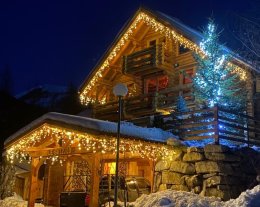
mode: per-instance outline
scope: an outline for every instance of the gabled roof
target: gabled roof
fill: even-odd
[[[111,134],[116,136],[117,132],[117,123],[90,118],[58,113],[54,112],[50,112],[37,119],[18,131],[14,134],[9,137],[4,143],[6,147],[17,141],[24,136],[29,133],[41,126],[45,124],[50,124],[56,126],[65,127],[65,128],[79,131],[83,132],[94,131],[98,132],[102,134]],[[140,139],[144,141],[165,142],[169,138],[174,136],[172,133],[164,131],[158,128],[145,128],[137,126],[131,123],[126,122],[122,122],[121,127],[121,135],[129,138]]]
[[[195,30],[187,26],[182,23],[177,19],[171,17],[163,13],[149,10],[146,8],[140,7],[135,13],[124,25],[119,32],[112,43],[105,52],[103,56],[102,56],[94,67],[86,78],[81,85],[79,89],[80,94],[81,93],[89,82],[90,80],[95,74],[99,68],[105,60],[113,50],[113,49],[129,28],[136,18],[141,12],[143,12],[156,19],[163,23],[167,26],[169,26],[173,27],[183,34],[189,39],[193,40],[195,43],[199,43],[199,41],[203,38],[202,34]]]
[[[79,92],[81,95],[81,99],[85,99],[83,95],[87,93],[95,83],[98,78],[102,77],[102,73],[109,65],[109,61],[115,56],[117,52],[120,48],[121,44],[128,40],[128,36],[132,34],[135,27],[132,25],[137,22],[142,20],[152,27],[158,26],[158,31],[164,31],[168,35],[174,37],[180,44],[184,44],[192,50],[198,53],[201,53],[199,46],[198,46],[203,37],[202,33],[199,32],[184,24],[179,20],[175,18],[169,16],[161,12],[153,11],[144,8],[140,8],[126,23],[120,31],[111,45],[92,70],[84,81],[80,87]],[[241,63],[247,67],[258,71],[241,58],[226,47],[223,47],[223,50],[231,54],[233,58]],[[240,68],[236,71],[244,70]]]

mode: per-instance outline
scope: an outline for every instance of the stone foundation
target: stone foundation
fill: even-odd
[[[223,200],[227,200],[238,197],[240,193],[256,184],[256,177],[259,171],[258,170],[260,159],[260,154],[250,148],[234,149],[219,145],[208,145],[203,148],[193,147],[183,147],[175,151],[177,152],[166,159],[158,161],[155,167],[154,191],[158,191],[168,189],[172,189],[182,191],[188,191],[205,196],[215,196],[220,198]]]

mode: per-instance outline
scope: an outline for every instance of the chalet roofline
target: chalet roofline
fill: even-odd
[[[126,22],[117,35],[110,46],[108,48],[100,59],[90,72],[88,76],[85,79],[79,88],[79,93],[81,94],[87,86],[98,70],[101,66],[102,64],[112,51],[121,38],[131,25],[140,12],[143,12],[150,16],[167,27],[168,27],[177,32],[183,34],[183,36],[198,45],[200,41],[203,37],[202,33],[184,24],[179,20],[175,18],[169,16],[161,12],[155,11],[142,7],[140,7],[130,19]],[[224,46],[223,45],[223,50],[231,54],[232,58],[236,61],[242,64],[248,68],[249,69],[253,70],[258,73],[260,73],[260,71],[245,60],[244,59],[233,52],[228,48]]]
[[[35,120],[18,131],[9,137],[5,140],[4,145],[5,149],[9,147],[17,142],[28,134],[32,133],[35,130],[46,124],[49,125],[68,129],[69,130],[73,130],[78,131],[84,133],[88,132],[92,134],[101,134],[113,136],[116,136],[117,130],[117,123],[90,118],[72,115],[53,112],[50,112],[46,114]],[[155,137],[149,139],[143,136],[148,135],[153,133],[148,131],[150,129],[132,125],[130,126],[126,125],[126,126],[122,125],[121,133],[123,138],[133,139],[153,143],[159,143],[164,144],[167,138],[173,137],[173,135],[169,133],[163,131],[159,129],[162,133],[158,133],[158,137],[154,136]],[[138,129],[148,130],[142,134],[138,133]],[[104,126],[107,127],[107,130],[104,130]],[[131,127],[131,130],[128,128]]]
[[[141,7],[134,13],[133,17],[130,17],[127,21],[122,27],[116,36],[113,41],[107,49],[90,72],[85,79],[81,85],[80,84],[79,90],[80,94],[82,92],[88,83],[89,81],[94,75],[96,71],[97,70],[98,70],[101,65],[108,56],[110,52],[112,52],[113,49],[119,41],[120,39],[127,30],[129,27],[133,22],[137,16],[140,11],[143,11],[143,8]]]

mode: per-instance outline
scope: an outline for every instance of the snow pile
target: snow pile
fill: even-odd
[[[139,198],[133,203],[131,203],[131,206],[138,207],[260,207],[260,184],[254,188],[250,190],[244,192],[236,199],[232,199],[228,201],[224,202],[218,198],[212,197],[203,197],[193,193],[170,190],[163,191],[155,193],[148,195],[143,195]]]
[[[19,196],[15,194],[14,196],[5,198],[4,200],[0,200],[0,207],[27,207],[28,203],[29,202],[25,201]],[[35,204],[35,207],[44,207],[44,205],[42,204]]]
[[[232,199],[226,202],[225,203],[225,207],[260,207],[260,185],[258,185],[253,188],[253,189],[242,192],[240,196],[236,199]]]
[[[170,190],[165,190],[167,191],[156,192],[158,193],[153,193],[149,195],[143,195],[139,198],[138,198],[134,204],[135,207],[212,207],[210,206],[219,207],[223,205],[218,205],[216,204],[222,202],[217,198],[215,198],[203,197],[193,193],[187,192],[178,191]]]

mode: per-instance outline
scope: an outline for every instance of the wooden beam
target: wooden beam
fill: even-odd
[[[99,176],[100,168],[100,155],[101,154],[98,153],[94,154],[92,161],[91,179],[92,183],[91,181],[90,199],[90,207],[97,207],[99,204],[98,200],[99,198],[99,190],[100,174]]]
[[[144,29],[140,30],[141,34],[138,34],[137,38],[136,38],[138,42],[142,40],[148,32],[150,28],[151,27],[144,25],[146,24],[143,24],[139,27],[142,28],[140,27],[144,26]]]
[[[150,159],[149,163],[151,171],[150,181],[151,183],[151,194],[153,192],[154,188],[154,180],[155,166],[155,161],[151,161]]]
[[[36,158],[32,158],[31,165],[30,181],[29,190],[29,194],[28,203],[27,207],[34,207],[35,205],[35,200],[37,196],[38,179],[38,173],[40,161]]]
[[[36,158],[40,157],[57,156],[77,155],[83,155],[90,156],[93,152],[90,151],[85,149],[84,148],[80,149],[77,147],[73,147],[47,148],[39,148],[31,147],[33,148],[29,148],[25,151],[29,153],[31,157]],[[141,157],[138,153],[125,152],[124,157],[127,159],[137,159]],[[107,160],[111,160],[115,159],[115,154],[114,156],[113,152],[108,152],[104,154],[101,154],[101,159]]]

